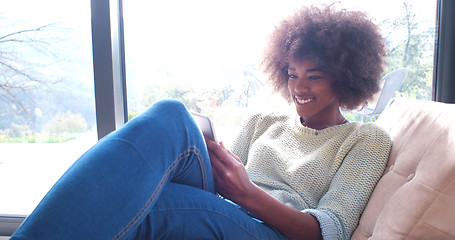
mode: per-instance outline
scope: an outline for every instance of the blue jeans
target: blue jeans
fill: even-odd
[[[209,158],[204,140],[196,124],[182,103],[171,100],[163,100],[155,104],[144,113],[136,117],[118,130],[105,137],[78,159],[58,181],[13,236],[12,239],[199,239],[286,239],[279,232],[247,214],[234,204],[216,196]]]

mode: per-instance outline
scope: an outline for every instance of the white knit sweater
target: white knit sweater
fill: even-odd
[[[238,136],[233,143],[232,150],[244,163],[251,180],[270,194],[284,203],[294,208],[312,215],[318,219],[324,239],[349,239],[356,227],[360,217],[377,182],[381,177],[387,161],[391,145],[391,141],[387,133],[376,125],[372,123],[365,124],[357,122],[353,122],[320,130],[315,130],[302,126],[296,113],[291,115],[276,113],[270,114],[254,114],[245,123]]]

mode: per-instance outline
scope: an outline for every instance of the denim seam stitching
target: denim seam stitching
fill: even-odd
[[[208,184],[206,172],[206,167],[203,160],[202,156],[198,148],[194,146],[189,147],[192,148],[194,148],[194,152],[196,156],[199,163],[199,165],[201,169],[201,173],[203,185],[203,189],[206,190],[208,190]]]
[[[197,157],[200,166],[205,170],[205,166],[201,159],[199,150],[194,146],[189,146],[187,150],[183,152],[170,164],[161,180],[160,181],[148,201],[144,205],[141,209],[126,226],[115,235],[112,239],[119,239],[125,235],[139,220],[147,210],[154,201],[158,192],[160,192],[166,181],[165,181],[170,173],[177,165],[181,160],[189,156],[191,152],[195,153]],[[207,183],[206,182],[207,178],[203,170],[201,174],[202,176],[204,188],[206,188]]]

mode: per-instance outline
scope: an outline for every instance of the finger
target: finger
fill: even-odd
[[[236,164],[239,163],[243,165],[242,161],[234,154],[226,148],[225,149],[224,144],[223,142],[217,143],[214,141],[209,139],[207,143],[207,146],[208,150],[212,152],[212,154],[217,156],[220,162],[226,165],[227,166],[231,166]]]
[[[220,157],[220,151],[216,149],[220,147],[216,142],[207,138],[206,137],[207,141],[206,142],[207,148],[209,155],[211,161],[216,158],[219,161],[223,162],[221,158]]]
[[[213,141],[207,144],[207,146],[209,151],[216,156],[223,162],[229,162],[229,159],[230,155],[226,149],[219,144]]]
[[[220,173],[218,169],[214,166],[212,164],[212,171],[213,177],[216,183],[217,182],[218,182],[220,178]]]
[[[241,163],[243,166],[243,164],[239,157],[237,156],[228,149],[224,147],[224,146],[220,144],[220,145],[222,149],[223,154],[226,154],[224,155],[229,156],[229,162],[232,163]],[[228,162],[227,160],[226,162]],[[234,162],[235,161],[237,162]]]
[[[212,172],[215,183],[216,190],[218,191],[219,184],[222,184],[223,182],[223,176],[224,166],[220,163],[218,159],[214,159],[214,160],[211,165]]]
[[[205,141],[208,148],[212,148],[216,146],[217,144],[218,146],[217,142],[216,142],[205,136],[204,137]]]
[[[223,162],[216,154],[209,150],[209,152],[208,150],[210,160],[212,167],[219,169],[223,167]]]
[[[230,157],[231,156],[237,161],[243,165],[243,163],[238,156],[237,156],[228,149],[224,149],[228,152],[229,155],[230,153]]]

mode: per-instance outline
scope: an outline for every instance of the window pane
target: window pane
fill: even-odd
[[[89,1],[69,1],[47,0],[40,1],[26,0],[4,2],[0,16],[3,25],[0,31],[0,192],[0,214],[29,214],[44,195],[67,168],[87,149],[96,142],[93,79],[91,46],[90,5]]]
[[[230,1],[226,2],[203,0],[190,1],[176,0],[172,1],[150,1],[144,2],[124,1],[126,69],[128,92],[128,107],[130,116],[137,115],[159,98],[176,98],[184,101],[191,110],[210,114],[214,120],[219,138],[228,143],[235,134],[236,130],[248,111],[283,107],[284,101],[278,96],[270,97],[267,81],[260,70],[261,56],[269,33],[279,21],[301,5],[302,1],[285,0],[281,1]],[[342,2],[341,7],[366,11],[375,22],[381,25],[383,34],[388,43],[389,55],[389,64],[384,74],[398,68],[408,68],[409,75],[398,96],[426,99],[431,99],[431,88],[436,1],[400,1],[352,0]]]

